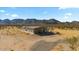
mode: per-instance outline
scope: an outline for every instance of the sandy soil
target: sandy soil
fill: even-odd
[[[8,28],[0,29],[0,50],[3,51],[50,51],[54,50],[55,51],[56,50],[65,51],[63,50],[67,51],[65,50],[69,51],[71,49],[67,46],[68,45],[63,42],[65,38],[75,36],[77,36],[75,37],[79,36],[79,31],[77,30],[68,30],[54,29],[53,32],[60,32],[61,34],[62,35],[57,35],[43,36],[35,35],[24,32],[19,29],[15,27],[6,27]]]

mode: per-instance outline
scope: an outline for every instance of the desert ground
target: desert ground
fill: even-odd
[[[41,36],[34,34],[30,34],[26,32],[21,30],[21,29],[16,28],[18,27],[13,27],[9,26],[8,27],[0,29],[0,51],[71,51],[71,50],[68,45],[68,44],[63,41],[67,38],[74,37],[72,36],[78,37],[79,35],[79,30],[65,29],[67,30],[63,29],[58,29],[56,28],[51,31],[54,32],[58,32],[61,34],[51,35],[45,36]]]

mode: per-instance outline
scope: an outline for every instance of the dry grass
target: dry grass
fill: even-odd
[[[68,46],[66,46],[68,45],[63,42],[59,42],[58,40],[65,40],[65,38],[70,38],[74,36],[77,37],[79,36],[79,31],[77,30],[70,30],[58,29],[56,28],[52,30],[53,32],[60,33],[60,34],[55,35],[45,36],[31,35],[28,33],[27,33],[16,27],[14,27],[8,26],[10,27],[6,27],[2,29],[0,29],[0,50],[7,50],[11,51],[20,50],[29,50],[34,46],[39,43],[36,42],[41,42],[39,41],[43,40],[48,43],[49,43],[48,46],[49,46],[52,41],[52,43],[53,45],[53,42],[57,42],[57,45],[53,46],[51,45],[50,49],[51,48],[50,50],[70,50]],[[47,46],[47,43],[46,45],[43,43],[45,45],[41,45],[43,46]],[[46,48],[45,50],[49,49],[50,48]],[[40,46],[40,45],[41,44],[37,45]]]
[[[77,37],[79,36],[79,31],[77,30],[72,30],[66,29],[68,30],[60,29],[55,28],[55,29],[51,31],[58,32],[62,35],[59,36],[66,38]]]
[[[71,38],[66,38],[66,40],[64,41],[68,42],[66,43],[70,45],[69,46],[72,50],[77,51],[77,49],[79,45],[78,42],[79,44],[79,38],[73,37]]]
[[[4,29],[0,29],[0,50],[29,50],[30,45],[33,44],[33,40],[35,40],[34,43],[38,37],[39,38],[38,36],[36,37],[27,33],[26,33],[22,31],[21,30],[21,29],[16,28],[18,27],[12,27],[8,26],[10,27],[5,27]],[[33,38],[33,39],[32,40],[32,38]],[[30,41],[30,39],[31,39],[31,40]]]
[[[51,31],[60,33],[61,35],[58,35],[59,37],[62,37],[64,41],[65,41],[66,38],[67,43],[64,43],[65,45],[64,45],[64,48],[65,48],[64,50],[68,47],[70,47],[68,48],[69,50],[79,50],[78,46],[79,47],[79,44],[76,43],[79,43],[79,31],[78,30],[70,30],[70,29],[66,29],[66,30],[65,29],[57,29],[56,27],[54,30]],[[62,50],[62,48],[60,46],[57,45],[53,50]],[[62,46],[63,46],[63,43]],[[66,47],[66,46],[68,46]],[[65,47],[66,47],[66,48]]]

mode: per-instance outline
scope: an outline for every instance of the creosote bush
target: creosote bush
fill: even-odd
[[[11,50],[9,51],[13,51],[15,50]]]
[[[61,35],[61,33],[60,32],[56,32],[56,34]]]

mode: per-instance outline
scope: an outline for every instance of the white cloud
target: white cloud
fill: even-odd
[[[71,17],[72,15],[72,13],[65,13],[63,19],[67,19]]]
[[[62,10],[64,10],[69,8],[71,7],[60,7],[57,9]]]
[[[6,11],[4,10],[0,10],[1,13],[4,13]]]
[[[64,22],[69,21],[70,21],[70,17],[65,15],[62,19],[63,19]]]
[[[6,14],[5,15],[9,16],[7,15],[11,15],[8,13]]]
[[[71,14],[73,13],[67,13],[64,15],[69,16],[73,15]]]
[[[69,17],[68,16],[64,16],[64,19],[68,19]]]
[[[11,17],[19,17],[19,15],[17,14],[12,14]]]

